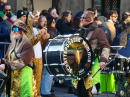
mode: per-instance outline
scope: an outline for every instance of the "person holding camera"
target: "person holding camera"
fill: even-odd
[[[38,20],[40,13],[38,10],[36,10],[32,12],[29,12],[28,19],[28,31],[27,35],[26,33],[27,37],[30,41],[33,46],[34,51],[35,55],[34,62],[36,67],[33,73],[34,77],[33,82],[33,89],[34,95],[32,96],[36,97],[40,96],[41,81],[42,69],[43,64],[42,61],[42,47],[44,47],[47,41],[47,39],[51,36],[47,33],[47,29],[48,28],[44,27],[40,30],[41,29],[37,29],[38,24]]]
[[[54,77],[50,76],[50,75],[46,68],[44,66],[43,69],[43,75],[42,73],[43,76],[42,75],[41,89],[41,96],[46,97],[55,97],[55,96],[52,92],[51,94],[51,90],[53,78]],[[54,17],[48,14],[47,16],[46,14],[46,18],[45,17],[41,15],[39,18],[39,23],[37,24],[39,24],[38,28],[42,28],[46,26],[47,26],[47,31],[50,35],[50,39],[52,39],[57,36],[56,35],[55,23],[56,25]],[[48,22],[44,22],[44,18],[45,19],[48,19],[46,21]],[[42,77],[44,76],[44,78]]]

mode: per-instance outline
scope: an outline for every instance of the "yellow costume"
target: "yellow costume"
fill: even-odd
[[[34,12],[30,12],[28,18],[28,33],[26,34],[28,38],[33,46],[35,55],[34,64],[35,62],[36,69],[33,71],[34,77],[33,81],[35,82],[35,81],[37,82],[33,84],[36,84],[36,89],[35,91],[35,86],[33,90],[34,94],[34,97],[36,97],[40,95],[41,82],[42,68],[43,64],[42,63],[42,47],[44,47],[47,41],[47,40],[50,36],[48,33],[45,39],[43,38],[41,30],[36,29],[38,28],[33,27],[33,24],[35,17],[39,17],[39,12],[35,10]]]

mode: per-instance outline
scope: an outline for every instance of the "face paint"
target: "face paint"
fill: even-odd
[[[83,14],[83,16],[81,18],[87,22],[91,22],[92,20],[92,19],[89,14]]]

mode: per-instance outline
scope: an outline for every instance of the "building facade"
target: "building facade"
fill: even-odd
[[[100,16],[103,12],[103,11],[107,10],[111,10],[118,11],[116,12],[120,15],[119,16],[121,20],[121,16],[124,11],[126,11],[130,12],[130,8],[129,3],[130,5],[130,0],[7,0],[8,2],[12,7],[12,11],[15,15],[18,9],[19,10],[24,10],[26,13],[35,9],[42,11],[43,9],[47,9],[51,7],[55,7],[57,10],[59,14],[60,14],[66,10],[71,10],[73,15],[73,16],[79,11],[83,11],[87,9],[88,8],[93,7],[99,10],[98,11],[98,12]]]

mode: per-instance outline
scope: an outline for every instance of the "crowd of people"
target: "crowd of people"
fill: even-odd
[[[30,12],[26,15],[22,10],[18,10],[15,16],[11,11],[11,7],[6,0],[1,0],[0,8],[0,42],[10,42],[8,49],[5,56],[0,58],[0,70],[4,70],[4,71],[10,78],[8,82],[4,91],[9,97],[55,97],[55,95],[51,92],[55,92],[52,89],[52,83],[54,78],[51,76],[43,64],[45,60],[43,60],[42,50],[45,48],[48,39],[52,39],[59,35],[73,34],[78,33],[87,38],[91,45],[93,49],[94,55],[95,53],[94,63],[92,67],[92,74],[86,77],[82,78],[78,82],[75,78],[72,83],[71,79],[67,81],[68,93],[74,94],[80,97],[93,97],[92,91],[93,87],[96,87],[97,93],[101,92],[112,91],[118,91],[117,84],[115,77],[113,74],[108,75],[98,73],[97,73],[92,82],[88,78],[93,76],[99,68],[103,69],[106,65],[105,64],[109,57],[110,53],[115,53],[114,49],[110,49],[110,46],[114,45],[118,46],[120,45],[124,47],[119,50],[119,54],[126,57],[130,57],[130,43],[129,39],[130,35],[129,33],[130,31],[129,25],[130,23],[130,13],[126,11],[122,15],[122,20],[118,23],[118,13],[114,11],[105,11],[103,16],[98,16],[98,11],[93,8],[89,8],[83,12],[80,11],[75,15],[72,15],[72,13],[69,9],[63,12],[59,16],[55,8],[49,8],[47,11],[46,9],[41,12],[37,10]],[[0,50],[4,50],[4,45],[0,44]],[[108,76],[108,81],[106,82],[104,79],[107,75]],[[106,83],[112,87],[105,87]],[[80,32],[79,29],[83,29]],[[72,16],[74,16],[73,19],[72,21]]]

